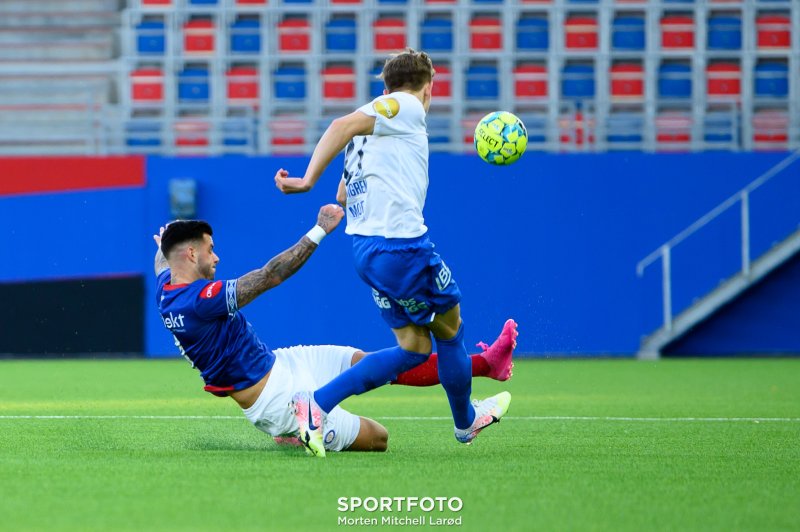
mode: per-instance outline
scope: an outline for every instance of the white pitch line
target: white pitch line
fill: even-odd
[[[601,416],[507,416],[503,420],[532,421],[605,421],[628,422],[800,422],[800,418],[784,417],[623,417]],[[0,415],[0,420],[85,420],[132,419],[155,420],[244,420],[244,416],[158,415]],[[376,416],[377,419],[391,421],[449,421],[452,417],[436,416],[426,417],[406,416]]]

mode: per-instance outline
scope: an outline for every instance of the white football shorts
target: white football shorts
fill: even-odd
[[[275,349],[276,359],[267,383],[259,397],[253,405],[244,411],[245,416],[258,429],[274,437],[285,436],[298,436],[298,425],[289,405],[294,394],[299,391],[313,391],[330,381],[344,371],[351,367],[352,356],[358,349],[351,347],[320,345],[316,346],[297,346]],[[326,450],[339,451],[347,449],[356,438],[360,429],[360,418],[338,406],[329,413],[323,426],[323,437]]]

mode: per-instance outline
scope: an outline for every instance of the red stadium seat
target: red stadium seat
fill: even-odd
[[[759,49],[788,49],[791,45],[791,22],[789,16],[783,15],[763,15],[758,17],[756,22],[757,30],[757,45]]]
[[[355,98],[355,72],[353,67],[348,65],[342,65],[338,66],[329,66],[323,69],[321,73],[323,88],[323,98],[326,100],[351,100]]]
[[[514,94],[516,98],[527,99],[546,98],[548,94],[548,76],[546,67],[543,65],[519,65],[513,70],[514,82]]]
[[[363,0],[330,0],[331,5],[332,4],[361,4]]]
[[[573,113],[566,114],[562,114],[559,119],[560,139],[561,144],[566,147],[568,146],[574,148],[594,144],[595,140],[594,133],[594,119],[583,114],[579,109]]]
[[[227,88],[227,99],[229,104],[240,105],[257,106],[259,99],[259,82],[258,71],[255,67],[247,66],[236,66],[231,68],[226,72]]]
[[[692,120],[690,112],[676,111],[665,111],[658,115],[655,120],[657,151],[682,152],[691,150],[691,138]]]
[[[279,45],[279,51],[282,53],[302,53],[310,51],[311,29],[309,20],[305,18],[289,18],[278,23]]]
[[[374,49],[377,51],[398,51],[403,50],[406,46],[406,24],[404,20],[399,18],[382,18],[377,20],[373,23],[374,37]]]
[[[565,22],[565,47],[568,49],[596,49],[598,46],[598,24],[596,19],[592,17],[578,16],[571,16]]]
[[[717,99],[721,98],[726,99],[738,99],[741,94],[741,68],[737,63],[718,63],[709,65],[706,70],[707,80],[707,96]]]
[[[675,15],[676,16],[666,16],[662,18],[661,22],[662,40],[662,48],[669,49],[689,49],[694,47],[694,22],[691,17]]]
[[[503,45],[502,38],[502,28],[500,19],[496,17],[476,17],[470,21],[469,25],[470,39],[470,48],[473,50],[501,50]]]
[[[168,7],[172,6],[172,0],[141,0],[141,4],[145,7]]]
[[[200,119],[183,119],[176,121],[174,125],[175,141],[175,145],[178,147],[190,148],[195,147],[204,147],[209,145],[209,139],[210,125],[207,121]],[[202,153],[206,150],[182,150],[185,151]]]
[[[302,152],[305,142],[306,121],[301,117],[289,116],[274,116],[270,122],[269,127],[271,135],[271,143],[273,147],[273,152],[278,153],[297,153]]]
[[[613,100],[619,101],[642,100],[644,96],[644,71],[643,66],[639,63],[626,63],[613,65],[610,70],[610,93]]]
[[[263,5],[268,3],[268,0],[236,0],[236,4],[239,5]]]
[[[753,148],[757,151],[785,151],[788,147],[789,115],[785,110],[765,109],[754,113],[752,121],[753,131]]]
[[[158,103],[163,102],[164,96],[164,76],[163,71],[157,68],[141,68],[130,72],[132,101],[135,103]]]
[[[452,97],[452,75],[449,66],[441,65],[435,65],[435,75],[432,90],[432,96],[437,99],[448,99]]]
[[[215,34],[214,23],[210,20],[201,19],[203,20],[191,20],[186,22],[183,27],[184,35],[184,50],[187,55],[212,55],[215,51]]]

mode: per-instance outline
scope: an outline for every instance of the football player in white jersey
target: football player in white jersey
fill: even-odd
[[[304,444],[317,456],[324,456],[322,427],[326,414],[347,397],[364,392],[394,380],[399,374],[424,362],[432,351],[431,332],[435,338],[439,355],[439,377],[448,397],[455,424],[455,437],[460,442],[469,444],[483,428],[500,420],[510,405],[510,393],[504,392],[482,401],[470,402],[471,388],[470,363],[464,343],[464,331],[460,313],[461,294],[450,270],[435,251],[422,215],[428,184],[428,143],[425,118],[431,102],[434,69],[428,54],[408,49],[386,60],[381,76],[386,87],[383,95],[353,112],[333,121],[316,146],[303,177],[290,177],[286,170],[280,169],[275,176],[276,187],[285,194],[310,191],[334,157],[345,148],[345,167],[336,197],[346,208],[348,234],[352,235],[355,263],[358,274],[371,288],[373,298],[383,317],[395,334],[398,345],[372,354],[317,390],[295,394],[292,405]]]

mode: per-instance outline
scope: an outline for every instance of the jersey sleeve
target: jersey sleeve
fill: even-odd
[[[420,127],[424,133],[424,110],[414,96],[414,101],[394,93],[380,96],[357,110],[376,119],[372,135],[378,136],[386,136],[409,135],[417,133]]]
[[[212,319],[235,314],[238,310],[238,303],[236,293],[237,280],[199,281],[200,289],[194,304],[196,313],[202,318],[207,319]]]

